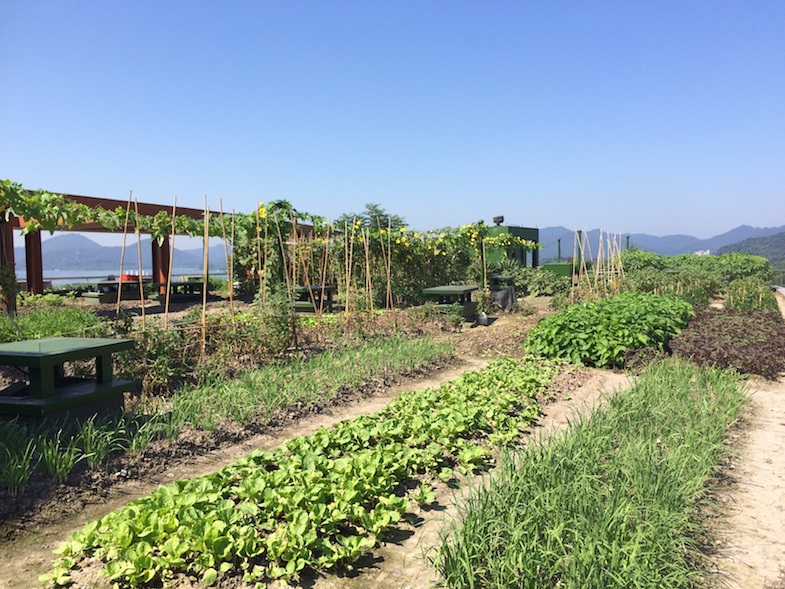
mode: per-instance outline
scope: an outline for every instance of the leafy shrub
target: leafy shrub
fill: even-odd
[[[149,325],[145,328],[126,334],[136,341],[136,347],[122,354],[117,354],[118,373],[138,381],[141,385],[142,392],[146,394],[168,394],[177,383],[185,380],[185,375],[191,373],[198,357],[198,337],[190,337],[194,332],[188,333],[182,329],[172,327],[166,328],[156,325]]]
[[[497,274],[511,276],[518,296],[551,296],[567,292],[571,286],[569,277],[558,276],[553,272],[539,268],[535,268],[523,266],[514,260],[505,259],[498,262],[488,264],[488,275]]]
[[[516,291],[523,295],[544,296],[551,296],[568,291],[571,285],[570,278],[565,276],[558,276],[553,272],[540,268],[521,267],[519,271],[514,276]]]
[[[771,278],[771,270],[766,260],[762,257],[736,253],[717,256],[700,256],[689,254],[684,254],[673,256],[662,256],[637,250],[627,250],[621,255],[626,273],[625,282],[628,288],[658,294],[670,293],[678,296],[696,306],[705,306],[714,298],[720,297],[734,280],[745,279],[756,279],[768,283]]]
[[[574,363],[601,366],[622,366],[627,350],[648,347],[665,350],[670,339],[685,326],[693,315],[692,305],[678,298],[668,295],[654,295],[649,293],[627,292],[602,300],[570,306],[563,312],[543,319],[532,329],[525,344],[528,351],[549,357],[566,359]]]
[[[772,310],[777,312],[778,306],[775,297],[768,284],[755,277],[737,279],[730,283],[725,301],[725,306],[736,311]]]
[[[730,368],[742,373],[756,374],[768,379],[776,379],[779,373],[785,370],[785,323],[778,312],[770,311],[739,312],[729,309],[705,309],[699,313],[689,326],[674,338],[671,343],[671,348],[674,355],[689,359],[700,365],[710,365],[722,368]]]
[[[34,307],[57,306],[63,306],[65,299],[65,297],[61,295],[52,293],[38,294],[33,294],[25,292],[20,292],[17,297],[17,301],[20,307]]]
[[[733,280],[748,278],[756,278],[767,283],[771,283],[772,273],[770,264],[767,259],[761,256],[735,252],[714,257],[718,260],[718,271],[721,273],[726,284],[730,284]]]
[[[625,272],[639,272],[647,269],[662,270],[664,266],[663,258],[659,255],[653,252],[633,248],[621,251],[621,262]]]

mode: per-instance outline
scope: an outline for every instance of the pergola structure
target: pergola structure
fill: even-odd
[[[27,280],[27,290],[32,293],[41,294],[44,286],[43,275],[41,237],[40,232],[36,231],[25,234],[25,245]],[[0,217],[0,257],[11,269],[15,269],[13,229],[24,228],[27,223],[25,219],[12,215],[7,219]],[[169,240],[165,240],[159,245],[156,240],[152,240],[153,282],[167,282],[169,274],[170,246]],[[205,211],[198,209],[171,206],[139,202],[135,204],[140,215],[153,216],[162,211],[171,216],[174,212],[179,216],[184,216],[199,220],[203,219]],[[100,207],[107,210],[128,207],[128,201],[66,194],[64,198],[95,208]],[[97,223],[88,223],[68,228],[62,227],[63,231],[95,232],[106,233],[121,233],[124,229],[110,230]]]

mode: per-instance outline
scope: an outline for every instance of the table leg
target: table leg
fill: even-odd
[[[112,381],[112,355],[107,353],[108,354],[102,354],[96,357],[96,379],[98,383],[108,383]]]
[[[45,366],[41,367],[29,367],[30,389],[30,396],[34,398],[46,398],[50,397],[54,394],[55,386],[55,368],[52,366]]]

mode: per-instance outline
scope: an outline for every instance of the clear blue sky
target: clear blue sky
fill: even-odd
[[[418,229],[458,225],[503,214],[509,224],[540,227],[601,228],[613,232],[713,236],[743,224],[762,227],[785,225],[785,1],[768,1],[396,1],[80,1],[0,0],[0,130],[0,175],[34,189],[125,199],[131,190],[138,200],[202,208],[206,194],[210,208],[251,212],[258,200],[287,199],[298,209],[332,218],[376,202]]]

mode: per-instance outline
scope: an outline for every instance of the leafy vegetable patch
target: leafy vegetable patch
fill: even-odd
[[[493,362],[486,370],[471,372],[434,390],[402,394],[383,411],[320,430],[310,436],[296,438],[273,452],[256,452],[210,476],[175,483],[85,526],[60,548],[61,557],[45,580],[59,586],[70,584],[72,571],[91,556],[105,563],[105,573],[119,586],[159,585],[180,575],[194,576],[209,587],[227,573],[261,585],[272,579],[294,580],[305,567],[322,570],[351,567],[361,555],[373,548],[407,511],[412,500],[425,504],[434,501],[432,480],[452,478],[455,467],[464,472],[487,467],[492,446],[513,442],[540,412],[535,400],[558,370],[552,362],[505,360]]]
[[[664,351],[669,341],[689,322],[693,314],[692,305],[674,296],[635,292],[626,292],[606,299],[570,306],[563,313],[547,317],[539,322],[531,331],[525,344],[529,352],[540,354],[547,357],[566,359],[574,363],[599,366],[622,366],[625,352],[634,349],[649,347]]]

